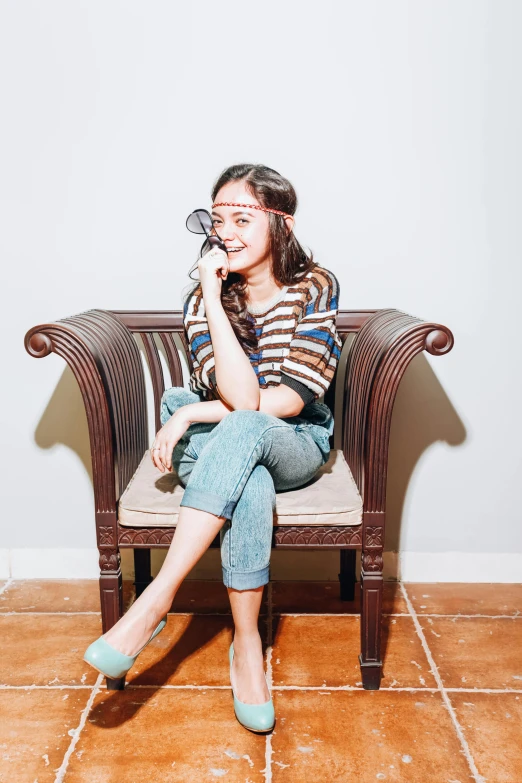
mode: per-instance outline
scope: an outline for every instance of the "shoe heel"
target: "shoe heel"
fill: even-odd
[[[236,698],[232,684],[232,663],[234,655],[233,641],[229,648],[230,678],[232,689],[235,715],[238,721],[246,728],[257,733],[265,733],[273,730],[275,723],[275,714],[272,696],[268,701],[263,704],[250,704],[244,703]],[[267,688],[270,694],[266,673],[264,673]]]
[[[100,673],[109,678],[116,679],[123,677],[130,669],[138,656],[143,650],[163,629],[167,622],[167,614],[160,621],[149,639],[134,656],[127,656],[114,648],[101,636],[90,645],[85,652],[83,659]]]

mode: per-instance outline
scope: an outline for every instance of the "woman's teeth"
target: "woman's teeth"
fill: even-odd
[[[237,249],[229,249],[228,251],[229,253],[234,252],[239,252],[244,248],[239,248]]]

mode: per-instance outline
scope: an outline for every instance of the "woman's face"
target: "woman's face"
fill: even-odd
[[[228,206],[219,206],[212,209],[213,228],[226,246],[231,272],[246,273],[254,268],[271,263],[269,244],[268,213],[261,210],[246,207]],[[244,204],[259,204],[258,200],[247,190],[242,182],[230,182],[220,189],[215,199],[215,203],[226,202],[232,202]]]

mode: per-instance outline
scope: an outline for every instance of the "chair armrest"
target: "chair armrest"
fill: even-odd
[[[385,509],[389,435],[393,407],[398,387],[408,365],[415,355],[425,350],[437,357],[452,350],[454,342],[453,334],[446,326],[430,323],[395,309],[377,310],[363,325],[351,345],[346,371],[343,406],[344,415],[342,449],[363,499],[365,513],[383,513]]]
[[[95,504],[96,515],[115,514],[118,501],[138,466],[147,447],[147,426],[145,380],[139,348],[131,332],[119,317],[106,310],[94,309],[58,321],[33,327],[25,334],[24,343],[27,353],[36,358],[42,358],[53,352],[65,359],[77,379],[86,409],[92,458]]]

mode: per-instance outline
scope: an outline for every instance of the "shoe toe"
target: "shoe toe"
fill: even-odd
[[[275,715],[272,700],[265,705],[251,705],[235,704],[235,713],[238,720],[245,728],[259,732],[272,730],[275,722]],[[261,709],[255,709],[256,707]]]
[[[106,642],[102,636],[89,645],[84,654],[84,660],[95,668],[107,677],[115,679],[119,678],[125,675],[134,662],[134,658],[125,655],[116,650]]]
[[[148,644],[164,628],[167,623],[167,614],[159,622],[156,628],[150,638],[140,650],[133,656],[128,656],[120,652],[114,648],[101,636],[90,645],[85,652],[83,659],[107,677],[117,679],[125,676],[134,663],[137,657]]]

